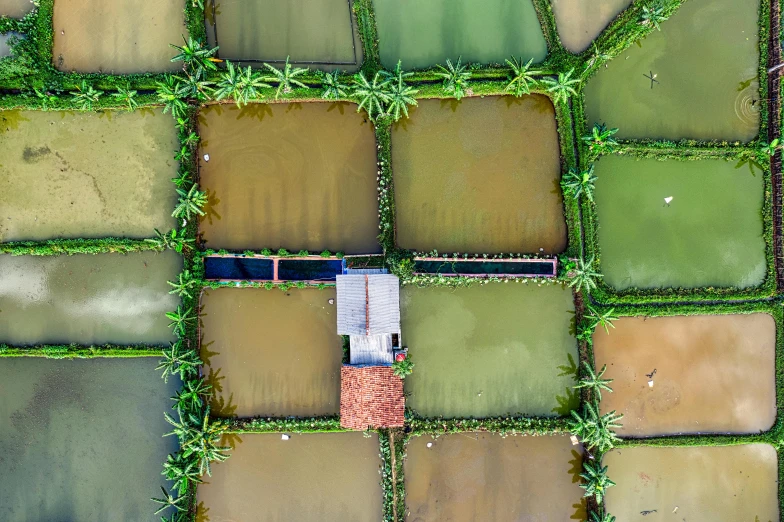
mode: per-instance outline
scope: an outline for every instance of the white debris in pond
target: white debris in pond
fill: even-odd
[[[332,298],[331,297],[328,301],[329,304],[332,305],[334,304],[335,300]]]
[[[672,513],[676,513],[678,510],[678,506],[676,506],[673,511]]]
[[[210,159],[210,155],[208,154],[204,154],[204,158],[205,162],[208,162]]]
[[[579,440],[575,435],[571,435],[570,438],[572,445],[577,445],[579,444]]]
[[[282,437],[281,435],[282,440],[286,441],[290,439],[290,436],[286,434],[282,434]]]
[[[667,205],[669,205],[672,201],[675,198],[671,197],[665,197],[664,200]]]
[[[427,448],[431,448],[433,445],[433,443],[431,442],[429,442],[426,444]]]
[[[649,380],[648,382],[648,386],[652,388],[654,386],[654,382],[653,380]]]

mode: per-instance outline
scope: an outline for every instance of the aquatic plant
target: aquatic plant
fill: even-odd
[[[84,80],[77,86],[75,91],[71,93],[74,100],[78,105],[81,110],[92,110],[93,104],[98,102],[100,97],[103,95],[103,91],[94,89],[92,85],[88,85]]]
[[[182,340],[178,340],[162,351],[163,358],[159,363],[155,370],[163,370],[162,378],[167,382],[169,376],[177,375],[184,381],[191,376],[197,375],[199,367],[202,363],[197,352],[184,346]]]
[[[589,150],[595,157],[601,154],[608,154],[614,151],[618,144],[613,136],[618,132],[618,128],[609,128],[603,123],[595,123],[590,134],[586,135],[581,138],[583,142],[588,144]]]
[[[349,97],[349,85],[342,83],[340,77],[340,70],[336,70],[330,73],[321,73],[322,86],[324,90],[321,97],[326,100],[337,100]]]
[[[178,188],[176,190],[179,197],[177,205],[171,215],[174,217],[189,220],[193,214],[197,214],[201,216],[206,215],[202,208],[206,204],[208,199],[205,191],[198,190],[198,185],[193,184],[187,192],[184,189]]]
[[[180,46],[169,44],[173,48],[180,52],[171,58],[171,62],[183,61],[183,71],[190,74],[198,72],[200,69],[206,71],[212,71],[217,70],[216,62],[220,62],[220,60],[213,57],[218,50],[218,46],[212,49],[205,47],[203,43],[189,36],[187,40],[182,36],[184,44]]]
[[[588,292],[596,287],[596,279],[604,276],[593,269],[594,257],[593,257],[587,262],[582,258],[577,259],[577,265],[572,271],[572,276],[569,281],[568,285],[577,291],[581,291],[584,287]]]
[[[187,249],[191,249],[190,243],[195,243],[195,239],[185,237],[185,232],[179,232],[175,229],[170,230],[168,233],[161,233],[158,229],[154,229],[156,236],[157,237],[145,239],[146,242],[153,243],[158,250],[172,249],[180,253]]]
[[[584,497],[594,497],[597,503],[601,504],[607,489],[616,485],[607,475],[607,466],[602,467],[599,463],[584,462],[584,472],[579,475],[586,481],[579,486],[585,490]]]
[[[599,326],[603,327],[606,332],[609,333],[609,328],[615,328],[613,322],[619,318],[614,315],[615,309],[611,308],[602,312],[592,306],[588,305],[588,317],[591,329],[595,329]]]
[[[394,72],[381,71],[381,74],[388,78],[388,82],[386,86],[388,90],[388,106],[385,112],[392,117],[394,121],[398,121],[404,114],[408,118],[408,105],[418,106],[418,103],[414,96],[419,90],[407,85],[403,79],[412,76],[412,73],[404,73],[402,68],[400,60],[396,66]]]
[[[613,391],[609,384],[614,380],[610,379],[603,379],[603,376],[607,368],[605,364],[597,374],[589,363],[583,360],[583,365],[586,371],[587,377],[581,378],[574,387],[576,389],[586,389],[594,395],[599,402],[602,399],[601,392],[603,390],[611,392]]]
[[[592,202],[594,201],[593,196],[595,185],[597,178],[594,173],[594,166],[592,163],[589,168],[584,170],[579,170],[572,167],[563,178],[561,182],[561,186],[564,193],[570,194],[574,199],[578,199],[583,194]]]
[[[411,360],[411,357],[407,355],[403,360],[399,361],[394,361],[392,365],[393,373],[396,376],[404,379],[413,372],[413,369],[415,365]]]
[[[574,410],[570,411],[572,417],[569,421],[569,431],[580,439],[587,448],[603,453],[613,448],[615,444],[619,439],[613,430],[622,426],[617,422],[624,416],[617,414],[614,410],[603,415],[599,415],[599,405],[597,400],[591,402],[584,402],[581,414]]]
[[[455,97],[458,100],[465,96],[468,89],[469,81],[471,77],[471,72],[467,70],[467,65],[461,64],[461,58],[460,56],[454,65],[448,57],[446,61],[446,67],[439,64],[437,65],[438,71],[436,74],[438,77],[443,78],[443,88],[444,92]]]
[[[664,6],[661,1],[656,0],[650,4],[642,7],[642,12],[639,23],[644,26],[649,26],[660,31],[661,29],[660,24],[668,19],[668,15],[665,15],[665,11]]]
[[[139,105],[137,99],[138,91],[130,89],[130,85],[126,85],[125,87],[118,87],[117,92],[112,94],[111,96],[120,100],[124,102],[127,106],[127,111],[132,111],[138,108]]]
[[[364,109],[367,113],[369,118],[372,122],[379,116],[385,115],[385,106],[391,99],[387,88],[388,82],[379,71],[377,72],[371,83],[367,80],[362,72],[354,76],[354,81],[355,85],[351,96],[358,101],[357,113]]]
[[[512,75],[508,83],[504,89],[507,92],[511,92],[514,96],[519,97],[525,94],[530,94],[532,88],[536,83],[535,75],[539,75],[542,71],[530,69],[533,63],[533,58],[523,65],[522,58],[519,60],[513,56],[511,60],[507,58],[506,62],[510,67],[512,71]]]
[[[574,67],[566,73],[559,72],[556,78],[546,77],[542,79],[543,84],[547,85],[547,91],[552,94],[555,102],[567,102],[570,95],[575,96],[576,94],[575,86],[580,84],[580,79],[575,78],[571,78],[571,76],[574,72]]]
[[[276,91],[275,99],[279,98],[281,94],[288,94],[293,91],[293,87],[307,88],[309,87],[295,78],[305,73],[310,69],[297,67],[293,68],[289,62],[289,57],[287,56],[283,69],[278,69],[271,65],[266,63],[262,64],[272,73],[272,77],[265,78],[265,80],[274,81],[278,83]]]

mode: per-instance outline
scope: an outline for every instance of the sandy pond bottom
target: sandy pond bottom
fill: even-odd
[[[597,162],[595,171],[598,178],[595,197],[599,223],[598,235],[601,252],[601,270],[608,285],[619,290],[630,288],[707,287],[753,287],[763,282],[766,272],[766,263],[762,214],[764,182],[762,173],[751,174],[748,168],[737,168],[736,163],[719,160],[688,161],[641,159],[614,156],[603,158]],[[673,198],[669,205],[664,200],[669,197]]]
[[[116,344],[165,344],[174,338],[164,313],[176,309],[179,299],[169,293],[168,280],[174,280],[182,268],[182,258],[172,250],[162,253],[146,252],[142,253],[59,256],[0,256],[0,342],[16,345],[75,343],[86,345],[111,343]]]
[[[572,446],[567,436],[542,436],[538,437],[510,436],[504,438],[497,434],[481,433],[457,433],[434,438],[430,436],[413,437],[407,445],[404,467],[407,505],[410,512],[405,519],[409,522],[422,522],[529,521],[549,521],[584,520],[586,516],[581,491],[578,485],[583,458],[577,447]]]
[[[458,102],[447,100],[423,100],[410,112],[410,116],[392,127],[392,166],[394,171],[397,238],[400,247],[427,252],[436,249],[441,252],[532,252],[560,253],[565,249],[567,236],[560,185],[559,145],[553,105],[546,96],[528,95],[520,98],[495,96],[483,98],[468,98]]]
[[[208,380],[214,387],[213,413],[222,416],[306,416],[339,414],[340,370],[342,359],[342,338],[336,334],[336,306],[327,302],[336,297],[335,289],[292,289],[284,293],[277,289],[220,289],[206,291],[201,300],[202,342],[201,354]]]
[[[381,465],[378,436],[374,433],[369,437],[355,433],[292,434],[290,440],[283,441],[280,434],[248,434],[229,436],[222,442],[234,446],[232,457],[225,462],[213,465],[211,477],[205,477],[205,484],[199,485],[197,493],[198,510],[197,517],[198,522],[240,521],[245,522],[366,522],[382,520],[382,493],[379,470]]]
[[[608,475],[617,485],[609,489],[606,498],[606,507],[619,521],[634,522],[666,521],[671,522],[740,522],[774,522],[779,520],[777,455],[774,447],[764,444],[716,447],[638,447],[613,450],[604,457],[603,464],[608,466]]]
[[[594,335],[594,351],[597,368],[607,365],[606,377],[612,379],[613,393],[602,393],[601,411],[615,410],[624,414],[623,427],[616,432],[626,436],[643,436],[682,433],[704,433],[708,432],[753,433],[770,429],[776,416],[775,353],[775,322],[769,314],[680,316],[655,318],[643,317],[625,317],[618,320],[609,335],[600,329]],[[653,388],[647,384],[653,371]]]
[[[0,112],[0,202],[0,241],[41,240],[57,238],[152,237],[155,229],[168,230],[176,225],[170,214],[177,200],[170,179],[176,176],[177,165],[171,157],[179,146],[172,118],[156,110],[139,110],[132,113],[121,112],[87,113],[33,111],[6,111]]]
[[[593,40],[605,29],[615,16],[631,5],[632,0],[604,0],[600,2],[590,3],[583,0],[551,0],[554,14],[560,39],[565,48],[574,53],[579,53],[588,48]]]
[[[573,392],[577,349],[576,342],[571,333],[574,309],[572,291],[559,285],[529,286],[520,283],[477,285],[462,289],[404,287],[401,292],[401,304],[403,340],[416,364],[416,371],[405,380],[405,389],[410,395],[406,404],[424,417],[484,417],[518,413],[533,415],[565,415],[576,406],[577,399]]]
[[[171,62],[171,57],[178,53],[169,44],[183,45],[182,34],[187,37],[182,2],[175,0],[158,0],[153,2],[146,0],[56,0],[54,4],[54,34],[53,63],[60,71],[97,72],[120,74],[150,72],[166,72],[180,70],[183,64]]]
[[[201,221],[200,226],[209,248],[244,249],[285,248],[293,252],[301,250],[321,251],[325,249],[350,253],[380,253],[378,242],[378,200],[376,180],[376,144],[372,125],[360,114],[356,114],[356,105],[339,103],[294,103],[290,104],[253,104],[240,110],[233,106],[211,106],[201,111],[199,118],[201,137],[201,184],[208,194],[207,214]]]
[[[0,518],[5,522],[56,521],[104,522],[138,522],[156,519],[152,514],[156,507],[149,499],[160,494],[160,486],[166,484],[161,475],[161,467],[168,453],[176,452],[177,442],[175,437],[162,437],[170,428],[162,414],[171,408],[170,398],[181,383],[172,377],[166,385],[156,369],[156,358],[129,359],[51,360],[32,358],[7,358],[0,361],[0,443],[4,449],[0,456],[2,501],[0,505]]]

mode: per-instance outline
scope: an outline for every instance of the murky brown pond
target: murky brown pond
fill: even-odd
[[[20,18],[29,12],[34,8],[34,4],[29,0],[0,0],[0,16],[7,16],[11,18]]]
[[[779,520],[778,492],[778,462],[775,448],[765,444],[717,447],[643,447],[616,449],[604,456],[603,464],[608,466],[608,475],[617,485],[609,489],[605,500],[607,510],[623,522],[649,522],[653,521],[690,522],[773,522]]]
[[[133,522],[152,521],[155,506],[149,499],[160,494],[160,486],[167,484],[161,475],[161,466],[168,454],[177,451],[178,443],[175,437],[161,437],[171,428],[162,415],[172,407],[170,398],[181,385],[178,379],[170,378],[166,384],[155,369],[158,361],[154,358],[73,360],[48,360],[37,358],[3,358],[0,362],[0,441],[4,451],[0,454],[2,501],[0,505],[0,518],[5,522],[58,521],[103,522]]]
[[[183,2],[176,0],[159,0],[152,2],[145,0],[57,0],[54,4],[54,34],[53,63],[60,71],[100,72],[117,74],[176,71],[182,67],[182,63],[173,63],[169,60],[178,52],[168,44],[183,45],[182,35],[187,35],[185,24]]]
[[[196,522],[287,522],[291,521],[314,522],[328,521],[363,522],[382,520],[382,495],[378,435],[373,433],[367,438],[360,432],[346,433],[292,434],[290,440],[283,441],[280,434],[245,434],[226,437],[223,443],[234,446],[233,456],[225,462],[212,465],[212,477],[204,477],[206,483],[198,486],[197,496],[198,508]]]
[[[173,339],[165,313],[176,309],[179,300],[176,296],[168,294],[167,280],[174,280],[182,268],[182,258],[171,250],[164,253],[146,253],[57,256],[0,256],[0,342],[16,345],[49,343],[76,343],[84,345],[111,343],[124,345],[135,344],[164,344]]]
[[[0,201],[0,241],[37,240],[57,238],[152,237],[155,229],[168,230],[177,224],[170,214],[176,203],[177,196],[170,179],[176,176],[177,165],[173,158],[178,142],[173,119],[157,110],[142,110],[133,112],[78,113],[35,111],[14,111],[0,112]]]
[[[609,334],[600,329],[594,334],[594,352],[597,369],[607,364],[606,377],[613,379],[613,393],[602,393],[602,411],[616,410],[624,414],[623,427],[617,433],[628,436],[710,432],[751,433],[770,429],[776,418],[775,348],[775,323],[771,315],[758,313],[746,315],[716,315],[661,317],[624,317],[615,322]]]
[[[599,2],[587,2],[583,0],[551,0],[553,12],[555,17],[559,36],[565,48],[574,53],[580,53],[589,47],[591,43],[611,22],[618,14],[631,5],[632,0],[603,0]]]
[[[209,193],[208,213],[201,221],[201,230],[209,248],[243,249],[284,248],[294,252],[304,249],[314,251],[328,250],[350,253],[379,253],[375,135],[372,126],[353,104],[311,103],[253,104],[240,110],[233,105],[208,106],[200,113],[201,151],[201,184]]]
[[[567,436],[509,436],[504,438],[497,434],[483,433],[457,433],[434,438],[430,436],[412,437],[407,446],[405,464],[406,504],[409,512],[405,519],[409,522],[541,521],[585,520],[586,515],[579,486],[582,457],[580,446],[572,446]]]
[[[327,302],[336,297],[335,289],[293,289],[289,291],[238,288],[232,289],[206,290],[202,298],[202,357],[206,365],[204,371],[216,392],[212,410],[215,415],[247,417],[256,415],[273,416],[304,416],[337,414],[339,410],[340,386],[340,369],[342,361],[342,338],[336,334],[336,305]]]
[[[567,240],[560,184],[559,145],[553,106],[546,96],[532,95],[520,98],[506,97],[468,98],[458,102],[447,100],[421,100],[418,107],[411,109],[411,118],[394,125],[392,133],[392,164],[394,172],[397,228],[397,241],[400,247],[424,251],[492,253],[503,252],[534,252],[559,253],[565,249]]]
[[[401,315],[403,340],[416,364],[416,369],[405,381],[405,389],[410,395],[406,404],[422,416],[473,417],[477,418],[515,414],[545,416],[566,415],[577,406],[578,399],[572,389],[576,376],[577,345],[572,333],[574,306],[572,290],[559,285],[538,286],[516,283],[498,283],[457,289],[404,287],[401,292]]]

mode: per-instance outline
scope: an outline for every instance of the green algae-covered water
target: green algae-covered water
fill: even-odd
[[[417,367],[405,381],[405,390],[411,394],[406,403],[422,416],[469,417],[485,417],[519,413],[531,415],[564,415],[576,405],[576,397],[572,396],[578,348],[572,334],[574,306],[571,290],[560,285],[537,285],[510,282],[479,285],[459,289],[403,287],[401,295],[403,341]]]
[[[644,288],[677,287],[690,288],[711,286],[726,287],[754,287],[762,282],[766,272],[766,262],[761,211],[763,200],[763,175],[759,172],[753,174],[746,168],[735,168],[735,163],[721,160],[680,161],[674,160],[662,161],[613,156],[601,158],[596,164],[596,205],[599,223],[599,244],[601,251],[601,269],[607,285],[620,290],[632,287]],[[669,205],[663,198],[673,197]]]
[[[537,62],[542,61],[547,56],[547,48],[538,17],[531,0],[432,0],[425,2],[414,0],[373,0],[373,4],[379,37],[379,49],[383,65],[391,70],[400,59],[405,69],[430,67],[449,58],[455,61],[461,56],[463,62],[488,63],[502,63],[512,55]]]
[[[161,436],[172,428],[165,421],[163,413],[170,410],[171,399],[180,383],[172,377],[166,385],[156,369],[157,358],[72,360],[51,360],[35,358],[4,358],[0,362],[0,464],[3,471],[0,475],[0,519],[4,522],[54,521],[105,522],[148,522],[159,519],[152,514],[157,507],[149,498],[160,495],[160,486],[167,484],[160,474],[167,454],[177,451],[177,438]]]
[[[588,83],[585,90],[587,120],[589,127],[595,122],[606,122],[609,126],[619,128],[618,138],[712,139],[749,141],[758,134],[760,99],[757,81],[758,53],[758,0],[690,0],[683,4],[669,20],[661,24],[661,31],[654,31],[637,45],[633,45],[610,62],[608,69],[602,68]],[[645,75],[655,74],[658,83],[653,84]]]

